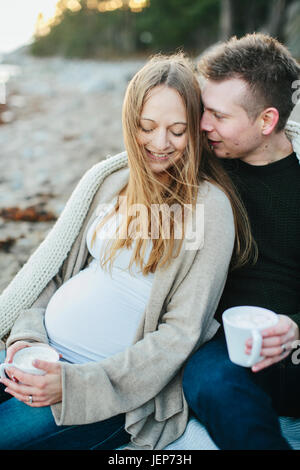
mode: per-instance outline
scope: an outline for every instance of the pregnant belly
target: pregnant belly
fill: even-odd
[[[132,278],[129,283],[128,273],[118,270],[111,275],[93,263],[89,267],[77,274],[60,287],[49,302],[45,316],[45,325],[50,341],[70,350],[76,352],[89,360],[100,360],[123,350],[132,343],[140,320],[145,309],[147,298],[150,292],[150,284],[147,289],[141,279]]]

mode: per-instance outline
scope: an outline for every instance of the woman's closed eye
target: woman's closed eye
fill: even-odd
[[[169,131],[176,137],[180,137],[185,134],[186,130],[179,132]],[[140,127],[141,131],[146,133],[150,133],[154,131],[156,129],[146,129],[142,127]]]
[[[179,133],[175,133],[174,131],[171,131],[174,136],[179,137],[180,137],[185,134],[186,130],[183,131]]]
[[[155,129],[151,128],[153,129],[146,129],[141,126],[140,125],[140,129],[144,132],[146,133],[150,133]]]

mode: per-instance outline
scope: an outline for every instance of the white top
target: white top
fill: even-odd
[[[50,345],[63,355],[64,360],[74,363],[83,363],[91,361],[100,361],[123,350],[131,345],[148,301],[152,285],[153,274],[143,275],[137,266],[133,265],[131,271],[127,270],[133,249],[124,249],[119,252],[113,264],[112,272],[102,269],[99,262],[101,250],[106,242],[108,237],[115,233],[115,229],[120,220],[116,215],[109,219],[101,230],[97,230],[97,234],[93,244],[91,242],[96,227],[108,210],[106,207],[98,216],[87,233],[87,246],[94,259],[88,266],[61,286],[52,297],[47,307],[45,315],[45,325],[49,339]],[[150,253],[150,243],[147,255]]]

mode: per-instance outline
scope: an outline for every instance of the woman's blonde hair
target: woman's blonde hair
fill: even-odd
[[[134,263],[141,268],[144,275],[154,271],[158,268],[167,267],[172,259],[178,255],[184,239],[184,218],[182,218],[182,239],[175,238],[176,222],[174,213],[169,211],[168,237],[164,232],[165,228],[160,212],[154,221],[152,208],[179,205],[183,212],[184,207],[195,207],[200,181],[208,180],[220,186],[230,199],[234,216],[236,232],[235,254],[233,264],[237,266],[248,261],[252,248],[251,232],[246,212],[236,194],[229,178],[209,151],[203,135],[200,131],[201,107],[201,94],[199,84],[192,64],[181,52],[170,56],[156,55],[135,75],[129,84],[124,99],[122,116],[125,147],[127,151],[130,172],[128,184],[126,188],[127,208],[141,203],[148,213],[141,213],[139,218],[140,226],[146,227],[147,235],[151,233],[151,224],[155,223],[158,236],[151,239],[152,248],[147,261],[145,255],[149,240],[145,237],[135,237],[132,228],[136,220],[134,215],[127,215],[123,221],[121,230],[128,236],[116,236],[107,246],[101,261],[103,267],[108,263],[112,264],[118,250],[133,246],[133,252],[129,266],[130,269]],[[143,107],[152,90],[160,84],[178,91],[186,107],[187,123],[187,146],[181,159],[168,169],[169,181],[166,185],[151,170],[143,147],[138,142],[137,138],[140,128],[140,119]],[[99,229],[113,213],[111,213],[100,222]],[[115,212],[119,209],[120,199],[115,205]]]

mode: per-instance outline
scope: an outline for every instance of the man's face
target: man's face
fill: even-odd
[[[261,128],[262,121],[259,115],[255,121],[251,120],[242,105],[244,96],[248,93],[247,85],[242,79],[234,78],[218,82],[210,80],[206,82],[202,91],[202,98],[204,106],[204,112],[201,122],[201,129],[206,132],[211,147],[217,157],[224,158],[239,158],[250,163],[261,150],[263,143]]]

